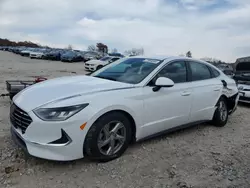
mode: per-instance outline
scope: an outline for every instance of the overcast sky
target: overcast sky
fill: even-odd
[[[185,54],[188,50],[192,51],[194,57],[198,58],[207,57],[213,57],[232,62],[238,57],[250,55],[250,0],[0,0],[0,37],[15,40],[28,40],[42,44],[57,47],[66,47],[69,43],[75,48],[85,50],[88,45],[98,42],[102,42],[108,45],[110,49],[117,48],[120,52],[135,47],[144,47],[146,55],[174,55]]]

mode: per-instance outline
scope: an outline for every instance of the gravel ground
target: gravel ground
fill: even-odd
[[[0,187],[33,188],[72,188],[79,187],[84,188],[101,187],[116,188],[121,187],[132,188],[136,187],[161,188],[187,188],[191,187],[198,188],[250,188],[250,129],[249,120],[250,106],[239,106],[236,112],[231,116],[227,125],[222,128],[217,128],[207,124],[197,126],[132,145],[122,157],[113,161],[106,163],[99,163],[91,162],[86,159],[79,160],[71,162],[53,162],[35,158],[24,154],[12,141],[10,137],[10,126],[8,118],[9,104],[9,98],[0,98]],[[56,77],[64,75],[81,74],[85,74],[82,62],[78,63],[70,64],[58,62],[35,60],[9,53],[0,51],[0,94],[5,92],[5,80],[10,79],[33,79],[34,76]]]

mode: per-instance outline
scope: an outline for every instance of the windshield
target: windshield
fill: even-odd
[[[87,52],[83,55],[88,56],[96,56],[98,54],[94,52]]]
[[[161,62],[161,61],[157,59],[139,58],[125,58],[127,59],[122,59],[115,62],[107,66],[92,74],[90,75],[92,76],[110,80],[122,82],[126,83],[135,84],[139,83],[151,73]]]
[[[106,61],[112,58],[110,57],[104,57],[100,59],[102,61]]]
[[[74,56],[76,53],[72,51],[69,51],[63,54],[66,56]]]

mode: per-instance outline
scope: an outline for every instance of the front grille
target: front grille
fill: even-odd
[[[12,104],[10,108],[10,120],[14,127],[17,128],[21,129],[22,133],[23,134],[24,134],[27,128],[30,124],[32,121],[31,117],[24,111],[18,107],[14,104]]]

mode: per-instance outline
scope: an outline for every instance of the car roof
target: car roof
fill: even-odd
[[[192,60],[197,61],[204,62],[204,61],[192,58],[180,56],[161,56],[158,55],[154,56],[132,56],[127,58],[144,58],[153,59],[162,60],[160,61],[165,60]]]
[[[215,66],[203,60],[193,58],[182,56],[134,56],[130,57],[127,58],[141,58],[154,59],[162,61],[165,60],[171,61],[174,60],[191,60],[205,64],[208,66],[212,67],[219,71],[221,69],[219,69]]]

